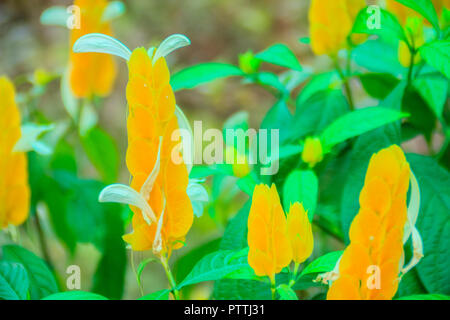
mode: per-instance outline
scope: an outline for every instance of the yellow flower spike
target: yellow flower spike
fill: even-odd
[[[101,96],[106,96],[110,93],[116,77],[116,66],[112,56],[99,53],[76,53],[71,51],[69,61],[69,79],[71,88],[74,95],[79,98],[89,98],[94,95]],[[72,48],[77,39],[84,35],[91,33],[101,33],[109,35],[112,34],[110,22],[102,20],[103,14],[108,5],[108,1],[104,0],[75,0],[74,5],[80,7],[80,29],[72,28],[70,36],[70,47]]]
[[[360,208],[351,225],[349,233],[350,244],[345,250],[338,264],[338,276],[332,283],[327,295],[327,299],[364,299],[368,300],[379,299],[392,299],[397,290],[403,263],[403,246],[409,235],[404,239],[405,230],[411,234],[411,225],[415,223],[417,212],[413,212],[414,217],[408,217],[406,200],[410,176],[410,167],[400,147],[393,145],[388,148],[382,150],[372,156],[367,171],[363,189],[360,195]],[[417,241],[418,231],[413,227],[413,241]],[[418,189],[413,185],[412,197],[417,197]],[[414,204],[411,212],[419,208]],[[414,247],[418,245],[421,252],[421,240]]]
[[[181,137],[174,139],[173,134],[179,127],[179,118],[186,120],[180,109],[176,108],[174,95],[170,83],[170,74],[164,57],[175,49],[187,44],[186,36],[178,35],[169,36],[156,50],[148,50],[144,48],[137,48],[132,52],[117,40],[106,35],[98,34],[89,34],[78,40],[73,47],[76,52],[103,52],[117,55],[127,60],[129,69],[129,80],[126,91],[129,109],[127,122],[128,136],[128,147],[126,157],[126,164],[132,176],[131,186],[116,184],[106,187],[99,196],[100,202],[117,202],[129,204],[134,212],[132,221],[133,232],[122,237],[136,251],[148,250],[152,249],[155,255],[162,257],[169,257],[173,249],[178,249],[183,245],[185,237],[193,222],[193,202],[195,202],[197,215],[202,208],[200,203],[208,199],[203,188],[195,182],[190,182],[188,178],[188,169],[184,163],[177,164],[172,159],[176,152],[182,158],[179,148]]]
[[[406,30],[406,35],[409,41],[415,48],[419,48],[421,46],[425,43],[424,32],[423,18],[415,17],[408,17],[405,28]],[[399,44],[398,54],[400,63],[405,67],[409,67],[411,63],[411,54],[410,50],[408,46],[404,41],[400,41]],[[419,54],[415,54],[413,63],[416,64],[420,62],[421,58]]]
[[[295,264],[299,264],[305,261],[312,254],[314,243],[311,224],[308,218],[307,212],[305,210],[302,204],[297,202],[291,205],[287,219],[288,236],[290,241],[292,250],[293,260]]]
[[[20,138],[21,134],[20,123],[20,113],[15,101],[15,90],[12,82],[6,76],[0,76],[0,113],[3,115],[0,118],[0,125],[2,129],[0,133],[0,229],[6,228],[9,224],[17,226],[21,224],[25,221],[29,214],[30,192],[28,181],[28,177],[27,158],[25,153],[13,151],[15,145]]]
[[[307,137],[304,144],[303,150],[301,156],[303,162],[308,163],[311,168],[315,166],[315,165],[323,160],[323,151],[321,142],[319,138],[315,137]]]
[[[249,247],[248,260],[249,264],[258,276],[268,276],[274,283],[275,275],[278,273],[292,261],[292,250],[288,235],[288,230],[287,221],[281,205],[276,186],[273,184],[271,188],[264,184],[260,184],[255,187],[252,198],[252,203],[248,219],[248,243]]]
[[[312,0],[309,11],[310,33],[311,45],[313,52],[317,55],[326,54],[332,56],[336,56],[339,50],[347,48],[347,39],[352,28],[355,19],[360,10],[364,8],[366,5],[364,0]]]

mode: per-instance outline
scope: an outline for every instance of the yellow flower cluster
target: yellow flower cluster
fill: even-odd
[[[310,34],[311,44],[313,52],[317,55],[326,54],[332,56],[336,56],[339,50],[347,48],[347,39],[352,28],[355,19],[360,10],[364,8],[366,4],[364,0],[312,0],[309,12]]]
[[[193,222],[193,211],[191,202],[186,192],[188,184],[188,172],[184,163],[176,164],[171,159],[172,152],[181,152],[175,149],[181,141],[172,139],[172,133],[179,128],[177,118],[175,114],[175,97],[169,82],[170,74],[164,57],[159,58],[153,65],[152,58],[145,48],[137,48],[133,52],[128,63],[129,71],[129,81],[127,87],[126,94],[129,107],[129,114],[127,123],[128,135],[128,146],[126,158],[127,166],[133,178],[130,186],[139,192],[145,184],[150,186],[145,197],[156,219],[149,225],[140,209],[133,207],[133,232],[124,236],[124,240],[130,244],[133,250],[147,250],[152,248],[156,254],[170,254],[172,250],[182,247],[184,239]],[[153,168],[157,168],[156,176],[152,177]],[[154,179],[150,184],[148,179]]]
[[[350,243],[344,252],[339,263],[339,278],[333,282],[328,292],[327,299],[337,299],[341,300],[360,299],[372,300],[377,299],[392,299],[398,288],[400,269],[403,253],[403,240],[404,227],[407,220],[407,208],[406,201],[410,175],[410,167],[400,147],[393,145],[373,155],[369,164],[363,188],[360,194],[360,210],[352,222],[349,233]]]
[[[106,96],[110,93],[116,77],[116,67],[112,56],[101,53],[75,53],[70,49],[69,66],[69,72],[70,86],[75,97],[82,98],[89,98],[94,95],[101,96]],[[102,21],[102,16],[104,11],[108,4],[107,0],[75,0],[74,5],[80,7],[80,28],[72,28],[70,36],[70,48],[72,48],[76,40],[85,34],[94,33],[102,33],[108,35],[112,34],[110,23]]]
[[[297,264],[304,262],[311,255],[313,248],[313,238],[311,224],[301,203],[296,203],[291,205],[287,219],[284,213],[276,187],[273,183],[270,189],[267,185],[262,184],[256,186],[253,193],[251,207],[248,220],[248,243],[249,247],[248,262],[258,276],[268,276],[274,283],[275,274],[279,273],[283,268],[289,265],[292,260]]]
[[[15,101],[15,90],[11,81],[3,75],[0,79],[0,112],[2,115],[0,118],[0,125],[1,129],[0,134],[0,229],[4,228],[11,224],[16,226],[21,224],[25,221],[29,214],[30,192],[28,181],[28,177],[27,158],[25,152],[14,152],[14,146],[21,137],[20,120],[20,113]]]

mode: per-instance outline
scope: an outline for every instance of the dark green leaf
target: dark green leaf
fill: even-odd
[[[40,299],[58,291],[58,287],[54,276],[44,261],[33,253],[22,247],[15,245],[6,245],[2,247],[3,255],[3,259],[6,261],[21,263],[27,272],[29,281],[30,299]]]
[[[335,251],[326,254],[316,259],[306,266],[301,273],[300,276],[301,277],[311,274],[329,272],[333,270],[339,259],[342,255],[343,251]]]
[[[85,135],[81,139],[85,151],[88,157],[100,174],[103,180],[108,183],[116,182],[117,178],[119,165],[119,157],[117,147],[111,136],[103,130],[98,127],[94,127]]]
[[[400,80],[388,73],[367,73],[359,76],[359,77],[364,88],[368,94],[377,99],[385,99],[393,89],[398,84]]]
[[[446,295],[438,294],[417,294],[419,295],[414,295],[402,297],[401,297],[396,300],[450,300],[450,296]]]
[[[29,282],[27,272],[24,267],[20,263],[16,263],[5,261],[0,261],[0,299],[9,300],[26,300],[29,286]]]
[[[169,300],[169,295],[170,291],[166,289],[162,290],[160,290],[150,294],[144,296],[138,299],[139,300]]]
[[[433,4],[430,0],[395,0],[398,2],[418,12],[419,13],[428,20],[438,33],[440,32],[439,21],[436,11]]]
[[[298,298],[296,294],[288,285],[284,284],[280,285],[276,288],[277,293],[279,294],[280,300],[298,300]]]

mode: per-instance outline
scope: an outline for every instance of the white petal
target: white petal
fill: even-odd
[[[31,123],[27,123],[22,125],[21,130],[21,136],[14,147],[12,151],[19,152],[27,152],[33,150],[41,154],[49,154],[47,153],[52,151],[42,143],[38,142],[39,137],[44,133],[50,131],[54,129],[54,124],[46,125],[42,125]]]
[[[40,17],[40,20],[41,24],[46,25],[60,26],[65,27],[67,26],[67,22],[70,16],[70,13],[68,12],[66,7],[60,6],[53,6],[43,11],[43,12]]]
[[[149,56],[151,59],[153,55],[155,50],[157,49],[154,47],[150,47],[147,51],[148,56]]]
[[[153,222],[156,222],[156,218],[153,211],[147,202],[142,196],[142,195],[130,187],[126,185],[120,184],[113,184],[104,188],[101,192],[99,196],[99,202],[110,202],[126,204],[135,206],[141,209],[142,214],[145,220],[149,225]]]
[[[77,53],[90,52],[105,53],[115,55],[123,58],[128,61],[131,55],[131,51],[122,43],[116,39],[110,36],[104,34],[98,33],[91,33],[83,36],[78,39],[73,46],[73,51]]]
[[[416,265],[418,264],[420,260],[424,257],[423,250],[423,243],[420,234],[415,226],[414,227],[413,225],[411,235],[412,233],[413,251],[413,256],[407,266],[403,267],[402,272],[402,276],[408,272],[410,270]]]
[[[160,45],[156,51],[156,52],[152,60],[153,64],[160,58],[166,56],[172,52],[177,49],[191,44],[190,40],[186,36],[179,34],[173,34],[165,39]]]
[[[162,145],[162,137],[160,137],[158,150],[157,157],[154,167],[144,183],[141,188],[140,193],[145,200],[148,201],[151,192],[153,188],[154,183],[159,173],[160,169],[160,153]]]
[[[179,106],[176,106],[175,113],[180,129],[183,129],[189,132],[190,136],[189,141],[182,141],[184,147],[184,145],[188,145],[189,146],[189,150],[187,153],[186,150],[182,150],[183,157],[188,173],[189,174],[192,169],[193,165],[195,148],[194,147],[194,138],[192,129],[187,118]]]
[[[412,229],[415,225],[417,220],[418,215],[420,206],[420,191],[418,183],[416,178],[412,170],[410,172],[411,191],[410,200],[408,206],[407,213],[407,217],[408,221],[405,225],[403,240],[405,244],[411,234]]]
[[[190,179],[189,182],[187,189],[187,194],[191,202],[194,213],[196,217],[201,217],[203,213],[203,207],[205,206],[202,204],[209,201],[209,196],[206,190],[202,185],[198,183],[199,180],[194,179]]]
[[[162,249],[162,235],[161,237],[162,226],[164,218],[165,209],[166,205],[166,200],[164,195],[164,203],[162,211],[158,221],[157,229],[156,231],[154,240],[152,248],[155,255],[159,255]]]
[[[125,13],[126,9],[125,5],[120,1],[111,1],[113,2],[109,2],[102,15],[101,21],[104,22],[110,21],[119,17]]]

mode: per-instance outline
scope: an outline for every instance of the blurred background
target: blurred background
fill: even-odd
[[[296,55],[302,65],[310,66],[317,72],[330,69],[332,62],[327,56],[314,57],[308,45],[301,43],[299,39],[308,36],[308,0],[233,0],[206,0],[184,1],[170,0],[136,1],[124,0],[128,12],[113,22],[114,36],[132,49],[139,46],[149,47],[159,43],[170,34],[179,33],[187,35],[192,42],[191,46],[184,48],[169,56],[168,64],[172,74],[186,67],[202,62],[225,62],[238,65],[238,55],[250,50],[256,53],[275,43],[283,43],[289,46]],[[32,75],[37,68],[42,68],[50,72],[62,72],[67,65],[69,50],[69,33],[67,29],[40,25],[40,14],[47,8],[56,5],[70,6],[71,1],[15,0],[0,0],[0,74],[5,74],[12,78],[24,75]],[[177,104],[181,106],[192,124],[193,120],[203,120],[204,127],[221,128],[225,119],[237,111],[246,110],[250,115],[250,126],[257,128],[266,112],[275,102],[275,98],[267,91],[255,85],[242,85],[239,79],[216,81],[197,89],[176,92]],[[126,138],[126,107],[125,90],[128,77],[126,63],[117,60],[119,74],[111,95],[105,99],[104,104],[99,111],[99,123],[115,140],[118,146],[121,162],[120,182],[127,184],[129,177],[125,164]],[[241,193],[237,198],[233,192],[234,180],[224,181],[224,187],[229,189],[217,207],[221,212],[215,211],[214,217],[206,213],[195,222],[186,242],[188,246],[174,253],[175,261],[201,243],[219,244],[213,241],[221,236],[226,221],[244,204],[248,197]],[[68,262],[82,265],[82,290],[89,290],[93,273],[100,255],[93,245],[78,245],[75,258],[67,257],[63,247],[56,240],[49,242],[51,259],[60,275],[64,275]],[[48,91],[40,98],[39,107],[52,123],[67,117],[59,91],[59,80],[49,84]],[[159,265],[149,263],[143,274],[144,291],[149,293],[166,287],[166,279]],[[128,262],[124,298],[134,299],[140,296],[133,271],[133,265]],[[77,160],[83,178],[98,178],[96,172],[84,154],[80,150]],[[208,298],[212,288],[210,284],[203,284],[186,294],[193,298]],[[406,146],[411,150],[421,152],[426,146],[420,139]],[[319,246],[342,248],[342,244],[326,238]],[[136,264],[148,256],[137,253],[130,257],[131,251],[126,253]],[[39,252],[36,236],[26,240],[29,246]],[[356,97],[361,89],[359,83],[352,83]],[[29,84],[18,85],[17,91],[26,90]],[[52,240],[50,226],[42,226]],[[186,272],[175,265],[175,273]],[[264,66],[269,70],[278,71],[274,66]],[[370,5],[376,1],[367,1]]]

